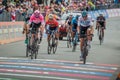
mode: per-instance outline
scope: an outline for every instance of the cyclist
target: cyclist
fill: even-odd
[[[72,23],[73,15],[70,15],[66,18],[65,23],[67,26],[67,33],[69,30],[69,28],[71,32],[72,28]]]
[[[106,20],[104,16],[102,16],[104,15],[100,13],[98,17],[97,16],[96,26],[96,30],[97,28],[99,32],[99,28],[101,25],[102,29],[102,35],[104,39],[104,29],[106,29]],[[99,27],[99,25],[100,25],[100,26]]]
[[[80,37],[80,41],[81,41],[80,46],[81,54],[80,59],[82,62],[83,58],[83,54],[82,50],[83,44],[84,36],[81,35],[87,34],[88,35],[93,34],[93,23],[91,17],[89,17],[87,11],[83,11],[82,14],[82,15],[83,16],[79,17],[77,30],[78,32],[78,34],[79,32],[81,36]],[[91,36],[87,36],[88,41],[87,45],[88,43],[90,49],[90,44],[92,36],[91,38]]]
[[[39,10],[35,10],[31,17],[30,18],[28,25],[28,29],[27,29],[28,31],[31,26],[32,30],[32,39],[33,41],[33,36],[36,36],[38,40],[40,38],[38,37],[39,35],[38,34],[34,35],[35,33],[39,31],[40,28],[40,32],[41,30],[43,34],[43,29],[42,31],[44,24],[44,18],[42,14],[41,14]],[[40,36],[41,38],[40,39],[42,39],[42,35]],[[35,31],[36,30],[38,31]],[[40,44],[40,43],[39,42],[39,44]]]
[[[56,32],[55,35],[57,42],[58,45],[58,37],[59,39],[58,28],[59,24],[57,20],[54,18],[53,14],[49,14],[49,18],[45,25],[48,36],[47,34],[47,41],[51,40],[50,39],[50,33],[51,35],[50,31],[53,30],[57,31]],[[48,26],[49,26],[49,27],[48,28]]]
[[[78,20],[78,19],[80,15],[78,15],[72,19],[72,35],[71,33],[72,40],[72,42],[75,35],[75,32],[77,32]]]

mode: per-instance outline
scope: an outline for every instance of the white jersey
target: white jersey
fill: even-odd
[[[92,19],[89,15],[87,19],[88,20],[84,20],[82,16],[80,18],[79,16],[78,25],[79,26],[86,27],[94,25],[93,24]]]

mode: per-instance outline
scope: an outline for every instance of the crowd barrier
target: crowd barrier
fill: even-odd
[[[22,40],[24,40],[24,36],[25,37],[22,33],[24,22],[0,22],[0,44],[3,44],[17,41]],[[88,12],[91,17],[92,15],[92,18],[96,19],[96,17],[100,14],[98,13],[103,13],[103,15],[107,18],[116,17],[120,16],[120,9],[109,9],[107,10],[102,10],[90,11]]]
[[[92,18],[96,19],[99,14],[101,13],[107,18],[116,17],[120,16],[120,9],[109,9],[105,10],[101,10],[89,11],[88,13]]]
[[[11,18],[11,13],[6,11],[3,11],[0,15],[0,22],[12,21]],[[24,17],[21,13],[17,12],[16,13],[16,17],[15,21],[24,21]]]
[[[24,22],[0,22],[0,44],[4,44],[14,42],[21,40],[24,40],[24,35],[22,33]]]

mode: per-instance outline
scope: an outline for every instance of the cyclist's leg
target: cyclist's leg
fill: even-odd
[[[56,44],[58,45],[59,34],[58,29],[56,26],[55,31],[56,31],[55,34]]]
[[[100,30],[99,26],[100,28],[100,23],[97,22],[96,27],[98,33],[99,35],[99,28]]]
[[[26,45],[28,42],[28,36],[27,27],[27,23],[25,21],[23,28],[23,32],[22,33],[26,35],[25,41]]]
[[[66,31],[68,34],[69,30],[69,26],[70,27],[67,23],[66,27]]]
[[[92,37],[91,33],[92,35],[94,31],[93,28],[94,30],[93,26],[89,26],[87,29],[87,35],[88,35],[90,36],[87,36],[87,38],[90,42]]]
[[[51,41],[50,40],[51,28],[52,27],[49,27],[47,33],[47,42]]]
[[[73,26],[72,29],[71,35],[72,39],[72,43],[75,35],[75,30]]]
[[[90,36],[87,36],[88,41],[87,45],[88,43],[89,49],[90,47],[92,35],[91,37],[91,31],[92,31],[91,27],[92,26],[88,27],[86,32],[88,33],[86,34]]]

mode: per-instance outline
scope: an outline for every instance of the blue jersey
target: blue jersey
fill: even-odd
[[[72,20],[72,23],[73,27],[77,27],[78,22],[75,16]]]

